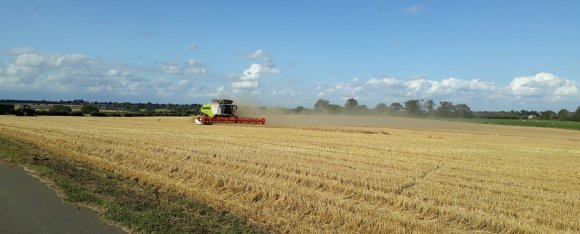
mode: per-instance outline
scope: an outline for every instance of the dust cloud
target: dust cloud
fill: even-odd
[[[501,135],[510,136],[527,137],[539,135],[549,136],[553,138],[567,140],[580,140],[580,136],[578,132],[564,129],[540,128],[516,126],[510,126],[470,123],[429,119],[401,117],[381,116],[338,115],[288,115],[266,114],[259,116],[259,113],[254,113],[254,117],[265,117],[267,126],[310,128],[326,127],[330,128],[349,127],[408,129],[444,132],[469,133],[492,135]]]

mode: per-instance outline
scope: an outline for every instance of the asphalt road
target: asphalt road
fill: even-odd
[[[22,168],[13,164],[8,164],[0,161],[0,233],[57,233],[61,234],[68,233],[124,233],[124,231],[118,227],[107,224],[99,219],[97,213],[91,209],[62,201],[55,192],[36,178],[31,176]]]

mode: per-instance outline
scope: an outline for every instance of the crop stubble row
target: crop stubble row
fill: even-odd
[[[578,132],[546,130],[546,135],[525,135],[526,128],[505,128],[524,132],[515,135],[508,130],[503,132],[467,131],[456,132],[433,129],[406,129],[363,127],[297,127],[216,125],[210,126],[194,126],[185,118],[90,118],[48,117],[28,118],[0,117],[0,134],[41,146],[50,151],[99,166],[162,189],[182,193],[252,220],[273,230],[297,232],[398,232],[411,230],[421,232],[447,232],[481,230],[495,232],[527,232],[580,231],[580,171],[580,147],[576,139],[580,138]]]

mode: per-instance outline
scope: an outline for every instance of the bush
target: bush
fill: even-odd
[[[90,115],[96,117],[107,117],[108,115],[104,113],[97,112],[95,111],[96,112],[91,112]]]
[[[144,114],[142,113],[132,113],[128,112],[130,113],[124,113],[123,116],[126,117],[135,117],[144,116]]]
[[[83,112],[79,111],[72,111],[74,112],[70,112],[69,115],[70,116],[84,116]]]
[[[93,105],[87,104],[88,105],[84,105],[81,109],[81,112],[85,114],[88,114],[94,112],[99,112],[99,108]]]
[[[46,110],[37,110],[36,113],[38,115],[48,115],[48,111]]]
[[[72,108],[68,106],[60,105],[53,105],[49,112],[57,113],[54,115],[64,115],[61,113],[67,113],[68,116],[68,113],[72,112]]]

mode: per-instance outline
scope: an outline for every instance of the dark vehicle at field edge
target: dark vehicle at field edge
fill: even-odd
[[[20,107],[15,109],[15,105],[5,104],[0,104],[0,115],[7,114],[13,114],[17,116],[36,116],[36,111],[29,105],[23,105]]]

